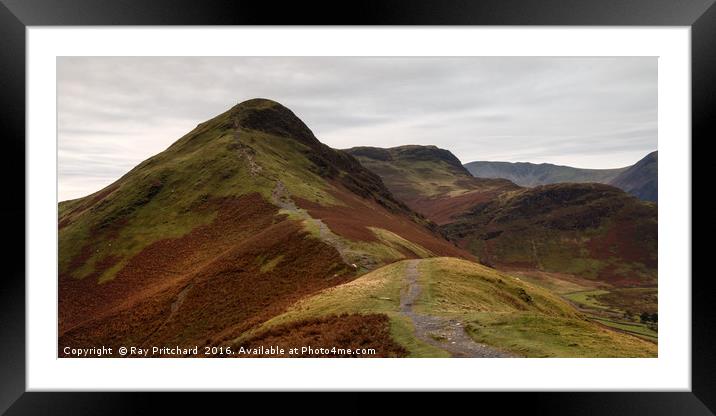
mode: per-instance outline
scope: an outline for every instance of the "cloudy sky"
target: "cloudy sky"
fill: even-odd
[[[84,196],[110,184],[141,161],[161,151],[198,124],[249,98],[260,97],[276,100],[293,110],[323,142],[337,149],[358,146],[390,147],[406,144],[432,144],[451,150],[463,163],[478,160],[545,162],[588,168],[610,168],[630,165],[657,148],[657,58],[486,58],[482,57],[438,58],[378,58],[294,57],[259,58],[231,57],[58,57],[58,151],[60,200]]]

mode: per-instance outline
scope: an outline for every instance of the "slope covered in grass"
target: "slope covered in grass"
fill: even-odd
[[[597,184],[557,184],[509,192],[493,200],[476,205],[468,212],[452,223],[443,227],[446,233],[476,254],[483,262],[494,265],[510,266],[565,273],[620,286],[655,285],[657,276],[657,209],[654,204],[643,202],[613,187]]]
[[[163,152],[143,162],[112,185],[88,197],[60,203],[60,271],[81,279],[96,271],[95,265],[110,255],[121,258],[118,262],[122,263],[148,245],[160,239],[182,236],[197,226],[209,223],[215,213],[197,212],[211,200],[235,197],[257,193],[270,202],[277,183],[281,182],[293,198],[300,198],[320,204],[342,204],[330,194],[336,185],[345,187],[393,212],[411,216],[410,212],[390,195],[377,177],[364,169],[350,156],[333,150],[318,142],[307,127],[287,109],[269,100],[250,100],[199,126]],[[120,265],[99,274],[102,281],[112,279]],[[80,256],[82,265],[72,264]],[[112,240],[111,246],[99,242]],[[84,242],[93,241],[89,247]]]
[[[606,329],[577,312],[571,305],[549,291],[486,267],[461,260],[441,258],[422,261],[421,276],[428,291],[420,298],[425,302],[419,307],[424,310],[464,320],[469,335],[474,339],[509,351],[517,355],[531,357],[651,357],[657,354],[656,344]],[[489,284],[477,284],[474,275],[482,272],[488,283],[493,279],[507,283],[505,290],[507,294],[496,293]],[[437,282],[429,276],[440,276]]]
[[[447,150],[431,146],[408,145],[385,149],[372,147],[357,147],[345,150],[355,157],[368,169],[380,176],[390,191],[399,199],[418,212],[438,224],[449,223],[456,216],[464,212],[476,203],[490,199],[507,190],[518,189],[516,185],[504,179],[481,179],[472,177],[455,156]]]
[[[431,258],[420,261],[418,282],[421,288],[418,300],[413,306],[417,313],[448,318],[462,323],[470,336],[477,341],[520,356],[535,357],[551,356],[568,357],[639,357],[656,355],[655,344],[624,334],[612,331],[588,320],[562,299],[546,290],[509,275],[469,261],[452,258]],[[400,310],[400,301],[406,290],[406,261],[401,261],[381,268],[350,282],[324,290],[295,304],[284,313],[234,340],[234,345],[241,345],[274,328],[308,320],[345,314],[385,314],[390,320],[392,338],[408,351],[409,356],[424,357],[445,356],[445,351],[417,339],[411,321]]]

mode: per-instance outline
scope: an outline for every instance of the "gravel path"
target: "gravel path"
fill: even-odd
[[[260,165],[256,162],[253,156],[254,150],[242,142],[240,136],[240,132],[239,128],[235,124],[234,138],[236,139],[236,143],[238,147],[238,151],[239,155],[245,159],[249,167],[249,171],[252,176],[256,177],[261,173],[262,169]]]
[[[350,249],[343,239],[334,233],[322,220],[311,217],[306,211],[296,206],[295,202],[291,199],[290,193],[279,179],[276,183],[271,196],[272,202],[280,208],[298,216],[318,229],[318,237],[324,242],[335,248],[340,255],[344,263],[350,265],[354,265],[356,269],[361,268],[367,270],[372,270],[377,266],[378,262],[364,254],[358,253]]]
[[[421,260],[410,260],[407,265],[406,276],[409,288],[401,295],[400,304],[400,312],[410,318],[415,328],[417,338],[429,344],[448,352],[454,357],[470,358],[477,357],[483,358],[510,357],[510,355],[485,345],[477,343],[466,333],[461,322],[453,319],[417,313],[413,311],[413,306],[419,295],[421,289],[418,282],[419,273],[418,266]]]

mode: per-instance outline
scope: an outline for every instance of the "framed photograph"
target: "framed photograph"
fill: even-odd
[[[367,2],[346,15],[319,3],[281,8],[245,2],[218,4],[53,2],[2,0],[0,11],[2,122],[10,149],[4,168],[9,188],[5,214],[10,228],[3,302],[0,411],[21,415],[53,409],[67,414],[128,413],[137,405],[160,412],[162,404],[137,392],[238,391],[470,391],[504,407],[505,396],[541,392],[505,405],[511,410],[573,414],[586,408],[595,414],[710,414],[716,408],[710,279],[692,276],[692,137],[705,136],[713,117],[716,11],[712,1],[668,2]],[[192,400],[171,396],[175,404]]]

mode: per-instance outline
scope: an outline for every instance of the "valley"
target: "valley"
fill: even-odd
[[[348,148],[365,166],[379,174],[389,189],[404,198],[408,205],[439,225],[446,236],[475,255],[479,263],[505,271],[558,294],[595,322],[614,329],[656,341],[657,226],[657,209],[654,203],[639,200],[614,187],[596,183],[560,183],[529,188],[519,186],[502,178],[473,178],[454,156],[445,154],[446,150],[428,146],[403,146],[392,149]],[[613,175],[630,171],[625,169]]]

